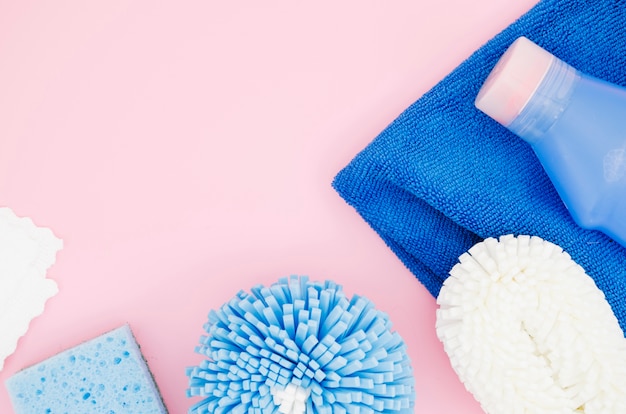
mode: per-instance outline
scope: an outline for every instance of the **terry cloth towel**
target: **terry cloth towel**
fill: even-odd
[[[482,239],[509,234],[535,235],[559,245],[579,263],[605,293],[622,327],[626,332],[626,249],[599,232],[582,229],[573,221],[529,145],[475,108],[473,102],[481,85],[506,48],[519,36],[525,36],[579,70],[620,85],[626,85],[626,2],[615,0],[544,0],[478,50],[432,89],[410,106],[344,168],[334,179],[333,186],[346,201],[354,207],[431,293],[436,297],[444,280],[460,255]]]

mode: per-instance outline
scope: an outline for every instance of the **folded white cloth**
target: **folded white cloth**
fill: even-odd
[[[62,247],[62,241],[54,235],[50,229],[38,227],[28,218],[20,218],[9,208],[0,206],[0,371],[3,367],[5,359],[15,351],[19,338],[25,334],[32,319],[39,315],[43,312],[46,301],[58,292],[57,284],[53,280],[46,278],[47,269],[56,261],[56,254]]]

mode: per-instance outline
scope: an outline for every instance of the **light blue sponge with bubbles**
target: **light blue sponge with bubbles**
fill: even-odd
[[[151,374],[128,325],[121,327],[67,350],[33,366],[16,373],[5,382],[16,414],[73,414],[77,413],[130,414],[158,414],[167,413]]]
[[[310,281],[305,277],[291,276],[268,287],[260,286],[253,288],[251,294],[242,291],[218,310],[210,312],[204,328],[208,335],[202,337],[196,351],[206,357],[198,366],[188,368],[189,385],[188,397],[203,397],[189,409],[189,413],[270,414],[336,414],[413,413],[415,395],[413,374],[405,343],[399,334],[391,331],[391,322],[386,314],[376,309],[371,301],[358,295],[348,299],[340,286],[330,281],[319,283]]]

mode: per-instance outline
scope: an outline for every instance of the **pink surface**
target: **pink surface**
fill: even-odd
[[[44,315],[35,320],[0,374],[0,383],[17,370],[126,322],[130,323],[171,413],[187,412],[185,367],[201,361],[193,351],[209,310],[220,306],[238,291],[259,283],[268,284],[287,274],[307,274],[313,279],[334,279],[349,293],[365,295],[389,315],[407,344],[416,375],[417,412],[454,413],[482,413],[455,375],[434,332],[435,301],[374,233],[329,186],[334,175],[388,123],[478,47],[533,5],[534,0],[420,1],[271,2],[139,1],[88,2],[76,0],[48,2],[0,0],[0,204],[33,218],[36,224],[52,228],[66,243],[49,275],[59,283],[60,293],[49,301]],[[0,413],[12,413],[6,389],[0,386]]]

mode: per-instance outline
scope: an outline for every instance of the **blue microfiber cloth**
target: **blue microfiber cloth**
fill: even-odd
[[[16,414],[53,414],[76,413],[129,414],[167,414],[166,410],[151,375],[128,325],[126,325],[67,350],[15,374],[5,382]]]
[[[437,296],[444,280],[460,255],[482,239],[507,234],[535,235],[559,245],[581,265],[604,292],[624,331],[626,325],[626,249],[599,232],[582,229],[573,221],[532,150],[527,144],[475,108],[474,100],[481,85],[506,48],[519,36],[525,36],[576,68],[591,75],[621,85],[626,85],[626,1],[544,0],[478,50],[437,85],[407,109],[336,176],[333,185],[340,195],[355,208],[432,294]]]

